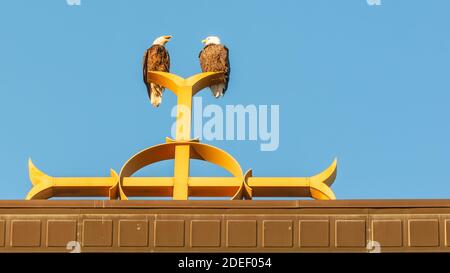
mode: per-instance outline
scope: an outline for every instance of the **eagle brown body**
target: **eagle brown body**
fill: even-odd
[[[151,101],[152,105],[156,107],[161,103],[164,87],[160,85],[155,84],[148,81],[147,76],[147,71],[156,71],[169,72],[170,68],[170,57],[168,52],[166,48],[162,45],[157,44],[153,44],[146,52],[144,56],[143,67],[143,78],[145,83],[147,87],[147,91]]]
[[[207,44],[202,50],[199,55],[200,63],[202,72],[225,72],[224,79],[224,83],[210,86],[214,96],[217,98],[223,95],[228,87],[228,83],[230,72],[230,68],[228,51],[227,47],[221,44]]]

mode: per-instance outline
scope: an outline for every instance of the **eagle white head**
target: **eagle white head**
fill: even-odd
[[[153,45],[159,45],[163,46],[168,42],[169,42],[172,37],[171,35],[164,35],[166,36],[161,36],[156,39],[153,41]]]
[[[203,40],[202,39],[202,43],[206,46],[212,44],[221,44],[220,38],[216,36],[209,36]]]

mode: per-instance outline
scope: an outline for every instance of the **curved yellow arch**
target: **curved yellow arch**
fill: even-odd
[[[139,170],[154,163],[171,159],[175,159],[177,146],[188,146],[193,149],[189,149],[190,153],[188,159],[194,159],[206,161],[212,163],[221,167],[228,171],[232,175],[237,178],[243,178],[243,172],[237,160],[228,153],[223,150],[213,146],[192,141],[170,141],[170,142],[153,146],[145,149],[132,156],[123,166],[120,172],[119,177],[120,184],[119,189],[120,199],[126,200],[128,195],[127,190],[123,182],[125,177],[130,177]]]
[[[224,72],[207,72],[199,73],[190,77],[185,79],[177,75],[170,73],[166,72],[152,71],[148,71],[147,74],[147,79],[151,82],[165,87],[170,90],[179,97],[181,94],[181,90],[186,87],[191,88],[192,92],[191,97],[197,93],[201,90],[209,86],[220,83],[224,82]]]

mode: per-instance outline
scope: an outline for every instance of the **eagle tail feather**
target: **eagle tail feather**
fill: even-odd
[[[150,97],[151,103],[154,107],[158,107],[161,104],[162,100],[162,94],[164,90],[164,87],[154,84],[150,84]]]

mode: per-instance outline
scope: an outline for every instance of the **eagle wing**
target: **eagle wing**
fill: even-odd
[[[147,49],[144,55],[143,64],[143,80],[147,87],[147,91],[150,98],[152,93],[158,97],[161,97],[163,90],[164,92],[164,87],[159,85],[153,84],[148,80],[147,76],[147,72],[154,71],[169,72],[170,68],[170,58],[169,54],[167,50],[164,46],[158,45],[153,45],[148,49]]]
[[[225,72],[224,78],[224,82],[225,86],[223,92],[227,90],[230,73],[229,52],[227,47],[221,44],[211,44],[204,47],[202,51],[199,54],[200,65],[203,72]]]
[[[149,84],[149,81],[147,79],[147,71],[156,71],[169,72],[170,68],[170,58],[169,54],[167,50],[164,46],[158,45],[153,45],[148,49],[147,49],[144,55],[143,62],[143,76],[145,84]]]

